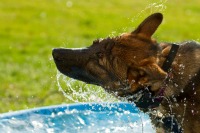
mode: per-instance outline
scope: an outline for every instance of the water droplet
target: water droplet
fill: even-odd
[[[58,112],[57,114],[58,116],[63,115],[63,112]]]
[[[67,7],[72,7],[73,4],[72,1],[67,1],[66,4]]]
[[[85,125],[85,121],[80,117],[77,117],[79,121],[82,125]]]
[[[180,105],[177,103],[174,105],[177,107]]]
[[[194,113],[194,110],[191,110],[192,114]]]
[[[175,83],[175,85],[174,83],[175,87],[178,87],[178,84]]]

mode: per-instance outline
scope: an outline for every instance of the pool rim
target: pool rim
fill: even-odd
[[[23,116],[28,116],[32,114],[46,115],[50,115],[53,113],[57,114],[59,112],[65,112],[66,110],[70,111],[74,109],[80,111],[84,111],[88,110],[96,112],[109,111],[118,111],[116,112],[130,111],[130,113],[138,113],[140,112],[138,108],[133,104],[135,103],[121,102],[98,102],[100,103],[94,102],[82,102],[84,103],[79,103],[65,104],[55,105],[39,107],[28,109],[4,113],[0,114],[0,120],[3,119],[8,119],[19,118]]]

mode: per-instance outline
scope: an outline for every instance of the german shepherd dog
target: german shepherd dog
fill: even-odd
[[[163,18],[162,13],[155,13],[147,17],[132,33],[125,33],[117,37],[95,40],[90,47],[78,49],[67,49],[61,48],[53,49],[52,54],[56,65],[59,71],[65,75],[78,80],[103,87],[105,90],[119,98],[127,98],[127,101],[134,102],[139,109],[149,114],[153,124],[155,126],[158,133],[168,132],[183,133],[181,132],[190,133],[196,133],[200,132],[200,46],[197,42],[189,41],[176,44],[170,43],[158,43],[153,39],[151,37],[161,23]]]

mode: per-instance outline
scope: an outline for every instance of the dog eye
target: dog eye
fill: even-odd
[[[98,58],[103,58],[104,56],[105,55],[101,52],[99,52],[97,53],[96,54]]]

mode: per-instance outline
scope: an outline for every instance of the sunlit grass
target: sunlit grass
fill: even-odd
[[[57,71],[51,56],[51,50],[55,47],[82,47],[89,46],[94,39],[99,38],[103,38],[109,36],[117,35],[126,31],[130,32],[132,30],[140,23],[140,21],[153,12],[161,11],[164,15],[164,21],[154,36],[159,41],[179,42],[190,39],[193,40],[199,40],[200,2],[199,0],[192,0],[194,1],[184,0],[165,1],[157,0],[144,0],[138,1],[122,0],[124,1],[116,0],[105,1],[83,0],[21,0],[17,1],[11,0],[1,0],[0,5],[0,79],[0,107],[1,105],[0,112],[6,112],[10,110],[16,110],[40,106],[73,102],[63,96],[63,95],[58,89],[56,81],[56,77]],[[65,91],[68,91],[67,87],[64,87]]]

